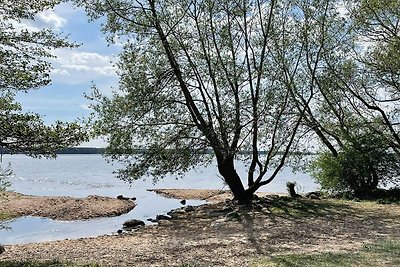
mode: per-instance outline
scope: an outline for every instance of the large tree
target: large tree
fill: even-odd
[[[398,44],[399,32],[399,1],[359,0],[361,1],[341,1],[343,21],[342,25],[336,23],[335,30],[330,32],[325,39],[329,38],[329,45],[336,47],[334,53],[323,55],[320,70],[316,80],[318,91],[314,96],[312,103],[306,110],[305,123],[320,139],[330,153],[323,152],[317,160],[319,170],[315,172],[320,180],[330,187],[337,180],[342,183],[341,188],[361,196],[365,196],[376,190],[377,186],[389,182],[398,182],[400,171],[399,145],[398,88],[399,81],[398,52],[394,47]]]
[[[50,83],[50,77],[51,65],[48,59],[52,57],[51,50],[58,48],[71,48],[77,46],[49,29],[28,30],[21,27],[21,22],[25,21],[34,20],[37,13],[53,7],[61,1],[54,0],[39,0],[35,1],[21,0],[17,1],[3,0],[0,4],[0,122],[0,147],[13,151],[22,152],[31,155],[53,155],[56,150],[67,146],[76,145],[85,140],[85,133],[77,123],[65,123],[58,121],[51,125],[45,125],[38,114],[22,112],[22,106],[14,100],[17,92],[26,92],[37,89]]]
[[[201,1],[186,1],[151,0],[143,1],[96,0],[81,1],[77,4],[85,6],[92,18],[108,17],[103,30],[108,33],[110,42],[118,39],[126,42],[118,64],[120,79],[119,87],[112,97],[101,96],[96,90],[92,96],[95,113],[92,123],[96,135],[105,135],[109,137],[108,155],[125,163],[127,167],[120,172],[122,178],[129,180],[148,175],[158,178],[168,173],[182,173],[199,164],[208,163],[212,157],[216,158],[218,170],[237,200],[248,201],[256,190],[272,181],[284,165],[290,152],[296,148],[299,134],[303,132],[300,124],[313,97],[316,84],[315,80],[322,52],[326,54],[335,47],[326,47],[325,42],[318,40],[317,51],[305,50],[308,31],[314,26],[325,28],[320,22],[312,19],[310,12],[335,18],[335,1],[276,1],[272,0],[228,1],[207,0]],[[239,157],[248,163],[246,189],[235,168],[235,161]],[[303,102],[294,101],[300,95]],[[145,147],[142,153],[134,153]],[[212,155],[207,154],[208,149],[213,151]]]

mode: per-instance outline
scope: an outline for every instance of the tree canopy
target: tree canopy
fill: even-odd
[[[28,30],[18,26],[24,20],[34,20],[37,13],[55,6],[61,1],[47,0],[29,1],[25,0],[17,1],[2,0],[0,6],[0,127],[0,146],[9,150],[23,152],[30,155],[51,155],[56,150],[67,146],[76,145],[86,139],[85,133],[77,123],[65,123],[58,121],[51,125],[45,125],[39,114],[24,113],[20,104],[14,101],[17,92],[26,92],[47,85],[51,82],[50,76],[51,66],[48,60],[52,57],[51,50],[58,48],[72,48],[77,46],[49,29]]]
[[[149,175],[157,179],[169,173],[182,173],[200,164],[208,163],[214,155],[220,173],[237,199],[245,202],[262,186],[271,182],[286,163],[290,154],[305,149],[306,138],[319,139],[336,159],[349,145],[356,145],[357,136],[367,136],[371,131],[384,137],[383,143],[389,145],[386,152],[398,151],[397,107],[393,105],[389,109],[382,104],[397,101],[398,79],[397,61],[388,56],[390,51],[396,53],[398,34],[398,1],[392,1],[386,6],[383,1],[286,0],[222,1],[211,0],[187,1],[150,0],[142,1],[103,0],[74,0],[79,5],[84,6],[93,19],[104,16],[108,19],[103,29],[111,43],[118,37],[126,42],[118,65],[120,80],[119,87],[112,97],[102,96],[96,89],[92,96],[94,112],[92,123],[95,135],[105,135],[109,137],[108,155],[125,163],[126,168],[120,172],[122,179],[130,180]],[[239,177],[235,169],[236,158],[248,162],[247,177]],[[393,97],[389,100],[380,98],[382,89]],[[133,153],[143,147],[148,148],[141,154]],[[213,151],[213,156],[205,153],[209,148]],[[247,188],[243,183],[246,178]]]

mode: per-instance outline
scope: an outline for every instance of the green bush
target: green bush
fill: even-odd
[[[321,186],[323,190],[348,196],[355,197],[366,197],[372,194],[377,189],[378,185],[386,185],[389,183],[397,184],[400,179],[400,159],[387,145],[383,137],[370,134],[365,134],[356,138],[349,139],[343,146],[336,157],[329,152],[321,152],[310,165],[311,174]]]

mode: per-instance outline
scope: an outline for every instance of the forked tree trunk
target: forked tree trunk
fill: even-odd
[[[222,160],[217,158],[218,166],[219,173],[223,176],[225,182],[226,182],[230,189],[233,195],[235,200],[238,200],[239,203],[242,204],[250,203],[252,198],[253,194],[248,192],[244,187],[239,175],[238,174],[235,169],[234,164],[234,160],[232,159],[228,159]]]

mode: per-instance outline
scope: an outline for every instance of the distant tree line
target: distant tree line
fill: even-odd
[[[104,148],[83,147],[74,147],[72,148],[65,148],[58,150],[54,151],[55,154],[103,154],[105,150]],[[22,152],[16,151],[12,151],[8,149],[2,148],[0,148],[0,154],[25,154]]]

